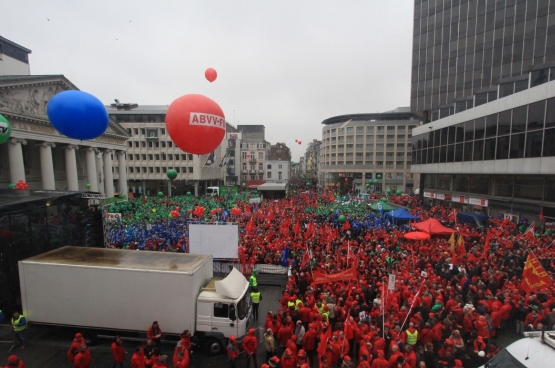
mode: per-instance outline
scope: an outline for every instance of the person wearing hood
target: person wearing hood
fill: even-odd
[[[74,361],[75,356],[79,350],[81,345],[85,343],[85,341],[81,333],[76,333],[74,338],[68,350],[67,355],[68,359],[72,364]]]
[[[131,359],[131,368],[145,368],[145,358],[144,351],[143,347],[137,347]]]
[[[271,357],[276,355],[276,344],[272,329],[268,329],[264,334],[264,343],[266,354],[266,362],[267,360],[268,362]]]
[[[118,365],[122,368],[123,368],[123,363],[125,359],[125,356],[126,352],[122,346],[123,342],[119,336],[115,336],[111,346],[112,355],[114,364],[113,362],[112,368],[115,368],[117,364]]]
[[[80,347],[79,352],[75,355],[74,362],[74,368],[88,368],[91,366],[92,362],[90,351],[86,346],[87,345],[83,344]]]
[[[284,368],[296,368],[296,359],[291,349],[287,348],[286,348],[284,353],[281,359],[281,367]]]
[[[155,362],[152,368],[167,368],[168,366],[168,361],[167,363],[168,357],[167,355],[162,355],[158,358],[157,362]]]
[[[250,361],[253,360],[254,368],[258,368],[257,359],[257,351],[258,341],[256,337],[254,327],[248,330],[248,334],[244,337],[243,341],[242,346],[246,355],[246,368],[250,368]]]
[[[26,366],[22,359],[21,359],[15,355],[12,355],[8,357],[8,365],[4,368],[26,368]]]

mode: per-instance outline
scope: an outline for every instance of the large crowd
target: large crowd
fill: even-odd
[[[409,241],[402,236],[413,229],[411,223],[400,224],[391,222],[380,213],[369,211],[369,202],[381,199],[374,194],[368,201],[355,198],[337,198],[329,192],[308,192],[291,194],[284,199],[253,201],[257,194],[246,192],[237,197],[195,198],[144,198],[118,205],[110,211],[122,213],[122,220],[112,226],[112,246],[120,248],[185,252],[188,248],[187,224],[191,222],[234,222],[240,225],[241,241],[238,260],[247,271],[257,264],[279,264],[292,267],[292,273],[275,311],[266,317],[264,341],[268,355],[265,364],[271,367],[352,367],[476,367],[482,365],[499,351],[496,340],[501,334],[555,327],[555,292],[551,285],[527,294],[519,288],[528,253],[531,249],[551,278],[555,269],[555,247],[550,247],[555,237],[548,231],[523,235],[526,225],[513,223],[508,219],[491,218],[483,229],[458,223],[453,210],[438,206],[424,208],[418,197],[403,195],[387,196],[384,202],[404,207],[421,220],[434,218],[457,230],[454,237],[459,246],[453,248],[453,239],[448,236],[434,236],[424,241]],[[317,284],[313,282],[314,272],[334,274],[354,268],[358,271],[356,280],[337,281]],[[390,273],[395,275],[395,284],[389,285]]]

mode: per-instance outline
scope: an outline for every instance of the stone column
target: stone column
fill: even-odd
[[[112,164],[112,156],[113,150],[106,150],[103,155],[104,167],[104,177],[105,193],[107,198],[114,197],[113,181]]]
[[[195,197],[198,197],[199,193],[198,195],[199,189],[199,180],[195,180],[194,183],[194,193]]]
[[[49,142],[44,142],[38,145],[40,151],[40,155],[41,173],[43,190],[55,190],[55,183],[53,163],[52,154],[52,147],[56,147],[55,143]]]
[[[126,166],[126,152],[124,151],[120,151],[116,154],[118,154],[119,177],[119,183],[120,197],[122,194],[126,196],[128,195],[127,177]]]
[[[104,185],[105,179],[103,171],[103,152],[99,150],[98,151],[96,159],[97,174],[98,182],[98,188],[99,192],[105,194],[105,189]]]
[[[86,154],[87,176],[87,181],[91,186],[90,190],[94,192],[98,192],[98,181],[96,165],[96,155],[98,151],[94,148],[90,147],[85,150]]]
[[[68,190],[71,191],[78,191],[79,189],[77,168],[76,161],[76,152],[74,152],[80,148],[74,145],[69,145],[64,147],[65,153],[66,173]]]
[[[22,146],[27,144],[27,141],[20,139],[10,139],[8,145],[8,150],[10,170],[10,177],[11,183],[16,184],[20,180],[26,181],[24,163],[23,157]]]

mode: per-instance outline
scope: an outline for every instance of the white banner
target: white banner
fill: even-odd
[[[471,204],[479,206],[487,207],[488,205],[488,201],[487,199],[483,199],[470,197],[468,203]]]
[[[116,222],[120,220],[121,220],[121,213],[107,213],[105,221],[108,222]]]
[[[396,278],[395,274],[389,274],[389,278],[388,287],[389,290],[394,290],[395,288],[395,282]]]
[[[434,194],[436,193],[430,192],[426,192],[425,190],[424,195],[424,197],[427,198],[434,198]]]

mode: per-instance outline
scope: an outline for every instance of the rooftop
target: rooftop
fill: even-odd
[[[5,43],[22,51],[29,54],[32,53],[32,50],[26,48],[20,45],[1,36],[0,37],[0,43]]]
[[[339,123],[345,123],[351,121],[376,121],[399,120],[408,120],[412,119],[419,120],[420,118],[416,115],[410,112],[410,107],[400,107],[393,110],[380,113],[365,113],[353,114],[341,115],[329,118],[321,122],[323,123],[321,124],[328,125]]]
[[[191,274],[203,264],[208,261],[212,262],[210,255],[188,254],[161,252],[135,251],[113,249],[66,246],[40,255],[29,258],[22,262],[28,262],[45,263],[66,265],[89,266],[123,269],[153,270],[184,273]]]

